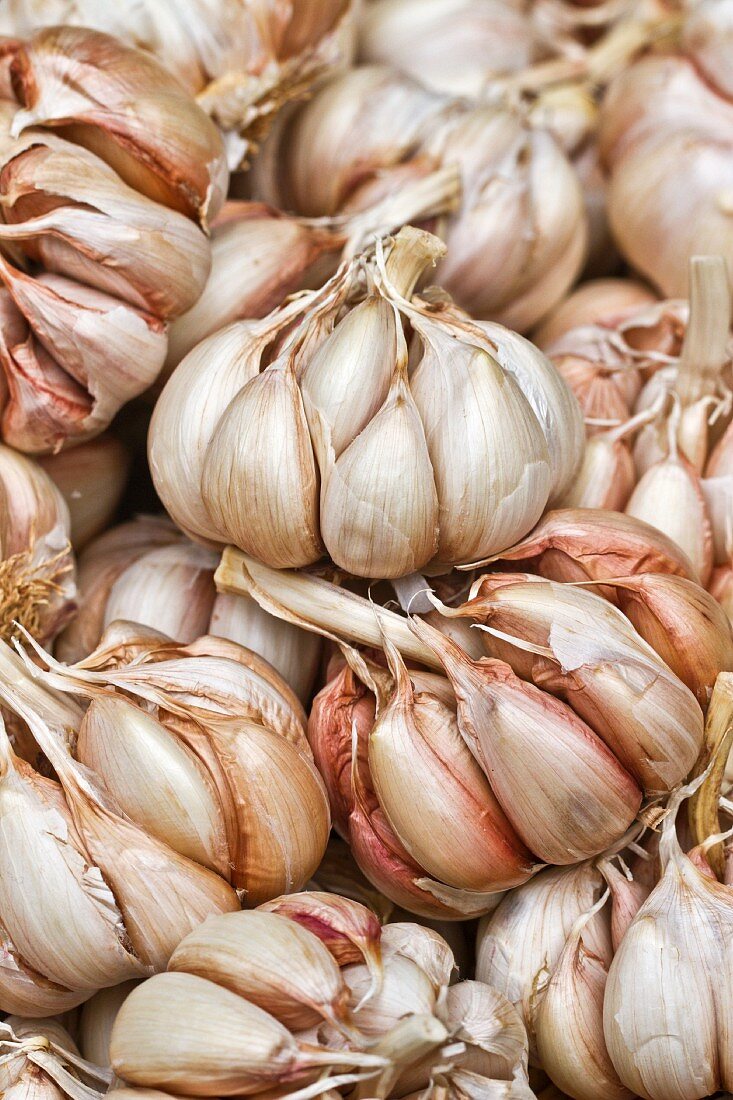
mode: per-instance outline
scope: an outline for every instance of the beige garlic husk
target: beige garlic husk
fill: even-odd
[[[108,528],[117,511],[129,478],[131,457],[123,442],[117,437],[106,434],[75,448],[39,458],[39,464],[49,475],[62,494],[69,509],[71,525],[70,538],[76,552],[80,552],[90,541]]]
[[[79,560],[79,614],[56,643],[56,655],[69,664],[86,658],[97,647],[105,630],[117,619],[142,625],[185,644],[209,633],[241,644],[268,660],[304,702],[308,698],[318,667],[321,649],[318,638],[273,618],[247,597],[217,595],[212,581],[218,558],[212,551],[190,541],[162,517],[142,516],[109,531],[90,544]]]
[[[529,1035],[531,1059],[536,1060],[536,1016],[542,994],[558,961],[575,922],[590,910],[603,892],[604,884],[601,874],[591,863],[585,862],[571,868],[551,868],[543,871],[528,882],[507,894],[495,912],[483,920],[478,930],[476,977],[502,993],[518,1008]],[[608,911],[602,908],[585,926],[585,941],[589,950],[608,965],[612,956]]]
[[[487,4],[480,0],[442,0],[427,7],[418,0],[377,0],[366,7],[359,28],[359,57],[362,62],[388,64],[400,69],[432,90],[463,96],[476,96],[484,90],[489,79],[495,75],[523,69],[536,58],[538,51],[529,15],[514,4],[505,0]]]
[[[128,817],[182,857],[219,873],[240,892],[245,905],[252,906],[287,891],[300,889],[314,872],[326,847],[330,823],[326,794],[305,737],[305,717],[297,698],[266,660],[229,640],[205,636],[184,647],[135,624],[117,623],[91,656],[76,666],[64,666],[39,649],[35,651],[49,670],[41,679],[45,684],[92,699],[76,736],[76,756],[95,767]],[[161,790],[166,792],[161,810]]]
[[[338,567],[358,576],[397,578],[435,562],[445,566],[503,548],[533,526],[549,499],[573,477],[583,443],[576,404],[549,365],[531,346],[496,326],[485,331],[449,302],[413,299],[414,282],[443,249],[437,239],[419,230],[403,229],[391,243],[384,263],[382,244],[366,262],[375,286],[365,294],[356,281],[360,261],[345,268],[321,291],[291,302],[262,321],[238,323],[207,339],[184,360],[160,396],[151,425],[149,450],[154,482],[169,512],[186,531],[213,542],[229,541],[277,568],[313,563],[327,550]],[[309,305],[289,344],[267,364],[264,353],[300,310]],[[402,316],[412,324],[422,356],[410,375]],[[339,309],[350,294],[354,307],[339,319]],[[225,488],[234,482],[239,488],[236,496]],[[466,424],[473,444],[466,447]]]
[[[631,1092],[655,1100],[675,1096],[692,1100],[712,1094],[719,1088],[731,1088],[728,1027],[729,963],[727,948],[733,912],[731,889],[701,870],[681,848],[674,825],[681,802],[699,786],[699,779],[677,793],[661,826],[660,852],[663,875],[628,928],[610,967],[604,1002],[604,1033],[610,1057],[620,1078]],[[689,1010],[690,1003],[697,1005],[693,1022]],[[674,972],[677,980],[670,985],[669,974]]]
[[[113,9],[90,0],[54,0],[51,4],[30,0],[13,0],[2,14],[0,25],[3,34],[26,35],[39,26],[67,25],[92,27],[154,54],[223,130],[232,169],[250,152],[282,106],[307,91],[312,84],[349,63],[353,50],[354,4],[340,0],[318,3],[272,5],[253,0],[242,3],[237,0],[196,0],[188,6],[184,21],[173,0],[125,0]]]
[[[528,121],[525,110],[500,100],[495,105],[463,104],[421,87],[420,83],[387,67],[372,65],[354,69],[332,82],[271,135],[252,171],[256,197],[307,216],[328,216],[367,207],[426,171],[426,166],[457,164],[461,172],[463,199],[459,212],[449,219],[444,233],[449,252],[439,268],[438,281],[474,316],[489,318],[521,331],[529,328],[566,294],[583,264],[587,233],[582,191],[574,169],[553,133]],[[369,116],[368,130],[360,121]]]
[[[331,1089],[355,1084],[355,1097],[404,1096],[416,1081],[429,1086],[435,1075],[454,1072],[471,1042],[479,1060],[474,1069],[477,1085],[487,1090],[498,1080],[526,1079],[526,1038],[521,1024],[501,996],[475,982],[448,989],[454,961],[449,947],[437,933],[413,924],[392,924],[369,935],[380,964],[379,984],[368,967],[351,956],[340,958],[340,946],[327,931],[343,924],[350,902],[337,896],[320,893],[314,907],[307,893],[282,899],[282,908],[239,913],[204,925],[181,943],[173,959],[173,971],[142,984],[127,998],[115,1022],[111,1044],[112,1066],[124,1083],[145,1090],[163,1089],[195,1095],[249,1093],[287,1086],[299,1096],[332,1095]],[[484,1010],[483,1019],[475,1018],[478,1005]],[[324,1070],[316,1082],[313,1071]],[[316,1021],[303,1029],[303,1020]]]
[[[519,676],[563,698],[611,750],[618,759],[649,795],[672,790],[688,773],[700,753],[703,736],[703,713],[694,695],[638,633],[620,610],[597,594],[578,587],[547,581],[530,574],[486,574],[474,584],[471,600],[454,611],[443,607],[443,613],[473,618],[485,628],[483,632],[488,654],[507,662]]]
[[[111,1081],[111,1074],[101,1067],[82,1057],[72,1037],[59,1020],[52,1018],[33,1020],[17,1015],[9,1015],[0,1026],[0,1077],[3,1093],[21,1100],[34,1097],[38,1100],[78,1100],[85,1096],[92,1100],[103,1095]]]
[[[727,62],[728,4],[707,0],[687,13],[677,48],[665,50],[637,61],[613,81],[602,105],[600,136],[602,154],[610,171],[609,214],[615,237],[624,256],[668,297],[687,294],[688,261],[691,255],[708,252],[730,255],[731,223],[728,198],[733,180],[729,151],[733,129],[733,108]]]
[[[0,634],[7,638],[15,632],[17,622],[44,643],[50,641],[74,614],[77,596],[75,562],[70,542],[71,526],[69,511],[61,493],[48,475],[38,464],[8,447],[0,445]]]
[[[8,386],[2,409],[3,439],[22,450],[44,454],[101,434],[123,404],[153,384],[167,352],[166,322],[188,309],[202,292],[210,268],[210,248],[205,225],[222,204],[228,179],[221,139],[213,123],[155,59],[93,30],[67,26],[39,30],[26,39],[7,39],[2,55],[9,77],[1,110],[3,135],[0,165],[1,236],[3,241],[0,355]]]

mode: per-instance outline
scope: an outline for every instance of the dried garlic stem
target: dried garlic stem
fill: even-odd
[[[690,798],[688,806],[689,821],[695,843],[699,845],[709,838],[721,832],[718,810],[721,787],[728,757],[733,741],[733,673],[721,672],[716,681],[707,715],[703,750],[690,778],[696,778],[710,765],[710,771],[702,785]],[[722,880],[725,859],[724,848],[721,841],[706,850],[707,859],[718,878]]]
[[[378,621],[372,604],[367,600],[320,578],[297,571],[270,568],[230,545],[224,551],[214,578],[218,591],[249,595],[270,614],[341,644],[346,640],[370,646],[382,647],[382,631],[405,658],[417,661],[433,669],[441,670],[442,666],[432,651],[412,634],[406,619],[388,610],[380,608]]]
[[[728,342],[731,323],[731,301],[725,259],[721,256],[693,256],[690,265],[690,316],[680,357],[675,390],[683,405],[692,405],[706,395],[715,393],[720,370],[728,358]]]

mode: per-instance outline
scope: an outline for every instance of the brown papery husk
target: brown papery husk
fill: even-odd
[[[412,629],[438,653],[454,688],[458,703],[458,727],[489,781],[510,822],[529,849],[545,862],[559,864],[574,863],[605,850],[622,836],[634,818],[642,800],[641,789],[597,735],[566,704],[520,679],[505,662],[487,659],[472,662],[457,645],[416,618]]]
[[[569,581],[595,580],[653,572],[668,573],[696,580],[696,573],[691,561],[673,541],[651,525],[623,513],[596,509],[559,509],[546,514],[534,530],[522,541],[486,563],[520,561],[550,580]]]
[[[715,598],[694,582],[678,576],[652,573],[621,579],[614,584],[620,607],[639,633],[655,650],[664,661],[693,692],[704,709],[708,704],[717,675],[721,672],[733,670],[733,632],[724,610]]]
[[[443,613],[475,618],[488,626],[489,652],[509,662],[518,675],[564,698],[601,738],[648,793],[669,790],[683,779],[694,763],[702,744],[703,714],[694,696],[637,633],[620,611],[600,597],[580,587],[559,584],[530,575],[486,574],[473,586],[473,599],[457,609]]]

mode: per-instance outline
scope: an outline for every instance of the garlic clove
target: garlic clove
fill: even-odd
[[[395,648],[385,641],[385,647],[395,681],[395,692],[378,714],[369,738],[369,769],[379,803],[399,839],[414,860],[427,874],[456,888],[480,892],[503,889],[525,878],[532,859],[507,820],[488,782],[462,738],[453,713],[431,695],[414,693],[407,670]],[[430,640],[429,628],[419,624],[413,627],[420,638]],[[464,852],[459,862],[455,859],[458,849]],[[446,818],[445,805],[451,806]]]
[[[384,977],[381,987],[367,1000],[363,1000],[372,988],[372,977],[366,965],[354,964],[342,968],[342,976],[349,990],[352,1006],[361,1006],[354,1009],[354,1019],[357,1027],[369,1039],[378,1039],[392,1028],[400,1019],[409,1014],[433,1015],[436,1004],[436,991],[429,977],[416,962],[400,954],[385,954],[383,962]]]
[[[49,475],[62,494],[69,509],[71,523],[70,538],[75,549],[78,553],[94,538],[109,526],[118,508],[129,477],[131,457],[122,441],[110,435],[104,435],[77,447],[52,455],[39,457],[39,464]]]
[[[406,379],[406,351],[403,347],[385,403],[338,458],[332,457],[322,474],[321,509],[321,529],[323,540],[334,562],[357,576],[388,578],[399,577],[420,569],[432,558],[438,547],[438,497],[423,425]],[[271,552],[265,560],[274,561]]]
[[[151,715],[121,696],[109,694],[94,697],[85,714],[78,732],[76,757],[104,778],[104,786],[129,818],[177,852],[228,878],[230,874],[229,852],[222,813],[214,783],[196,756]]]
[[[621,609],[641,636],[648,642],[682,681],[693,691],[702,707],[708,704],[717,675],[722,671],[733,671],[733,637],[728,619],[716,599],[698,585],[682,577],[651,573],[618,581],[615,586]]]
[[[277,671],[295,692],[303,705],[309,701],[321,658],[322,642],[318,636],[276,618],[262,609],[252,597],[220,593],[215,598],[209,622],[208,632],[246,646],[266,659]]]
[[[203,222],[216,214],[226,195],[228,177],[222,140],[214,124],[182,89],[178,81],[151,54],[125,46],[108,35],[85,28],[62,26],[39,30],[26,43],[16,42],[11,64],[15,90],[24,106],[13,121],[16,133],[37,124],[55,127],[102,156],[128,183],[152,198]]]
[[[564,508],[596,508],[613,511],[622,511],[634,489],[636,475],[633,457],[626,442],[621,439],[612,439],[604,434],[597,434],[587,440],[582,463],[577,477],[560,502]]]
[[[381,934],[382,930],[379,919],[373,911],[355,900],[332,893],[310,889],[306,892],[284,895],[262,904],[260,910],[279,914],[301,925],[321,940],[339,965],[343,966],[349,963],[363,962],[370,969],[376,989],[382,978]]]
[[[603,1005],[607,974],[603,960],[595,956],[584,941],[583,930],[593,912],[592,908],[577,920],[567,939],[545,988],[535,1019],[538,1053],[543,1067],[555,1084],[579,1100],[633,1100],[634,1093],[623,1086],[616,1073],[605,1046],[603,1031]]]
[[[416,619],[412,625],[418,636],[433,646],[443,662],[458,702],[458,728],[487,777],[504,812],[528,848],[544,861],[559,864],[575,862],[605,850],[624,833],[633,820],[641,802],[641,790],[599,738],[567,705],[519,679],[505,663],[490,660],[472,661],[455,644]]]
[[[566,580],[595,580],[648,572],[669,573],[697,580],[693,564],[676,542],[651,524],[627,514],[590,508],[564,508],[547,513],[533,531],[520,542],[501,553],[499,561],[523,561],[549,579]],[[574,568],[574,576],[554,577],[555,567]]]
[[[174,952],[168,966],[169,971],[195,974],[227,989],[268,1012],[291,1030],[305,1029],[325,1019],[337,1028],[349,1024],[348,993],[337,964],[324,945],[302,925],[274,913],[256,910],[212,918],[186,937]]]
[[[124,1001],[132,990],[140,983],[136,981],[129,981],[108,989],[101,990],[86,1002],[80,1012],[78,1028],[79,1032],[78,1037],[79,1047],[84,1059],[104,1068],[110,1067],[110,1058],[109,1047],[112,1029],[117,1015]]]
[[[702,584],[708,584],[713,564],[713,540],[711,523],[698,475],[684,458],[671,456],[651,467],[638,482],[626,507],[626,513],[653,525],[678,544],[691,561]]]
[[[528,1050],[527,1033],[518,1011],[504,995],[482,982],[467,980],[452,986],[448,990],[441,1016],[455,1039],[466,1043],[466,1053],[458,1058],[462,1067],[488,1077],[509,1081],[513,1079],[516,1067],[520,1065],[526,1069]]]
[[[436,323],[429,324],[413,317],[425,349],[410,384],[423,424],[436,480],[440,512],[439,561],[450,563],[477,559],[502,550],[539,519],[550,491],[550,471],[548,447],[539,422],[516,383],[483,348],[466,344],[444,333]]]
[[[206,633],[214,602],[215,594],[212,578],[218,559],[213,552],[191,543],[182,542],[148,551],[130,564],[114,582],[108,593],[103,620],[104,628],[116,620],[127,620],[154,627],[178,642],[189,643]]]
[[[380,295],[372,294],[350,310],[308,360],[299,380],[309,421],[320,414],[336,459],[370,422],[386,400],[395,366],[398,346],[397,329],[398,319],[392,306]]]
[[[37,775],[25,762],[15,759],[4,735],[0,806],[0,827],[3,837],[4,867],[0,882],[0,910],[3,926],[15,950],[30,967],[59,988],[92,992],[99,987],[150,973],[143,961],[125,945],[123,915],[97,864],[91,863],[58,784]],[[53,897],[53,908],[47,903]]]
[[[298,567],[317,561],[322,552],[318,524],[318,477],[302,400],[291,361],[284,356],[245,384],[229,405],[214,431],[201,469],[204,500],[216,529],[241,548],[277,567]],[[259,491],[263,483],[269,487],[266,500]],[[237,485],[236,496],[231,491],[231,485]]]
[[[62,1013],[73,1009],[88,997],[89,990],[76,991],[68,989],[51,981],[43,975],[26,964],[16,951],[5,930],[0,927],[0,943],[2,947],[2,960],[0,964],[0,996],[6,1009],[20,1015],[34,1017]]]
[[[456,971],[455,957],[446,940],[435,930],[419,923],[398,921],[389,923],[382,930],[381,944],[385,958],[397,955],[411,960],[426,974],[432,983],[437,998],[443,997]]]
[[[618,950],[625,934],[634,918],[651,891],[651,885],[643,882],[636,878],[627,877],[608,860],[601,860],[598,865],[610,890],[611,900],[611,936],[614,954]]]
[[[133,991],[125,1002],[114,1024],[110,1046],[112,1067],[123,1080],[134,1085],[184,1092],[190,1096],[231,1095],[263,1090],[263,1086],[293,1082],[306,1076],[310,1070],[331,1066],[382,1067],[384,1059],[360,1052],[336,1051],[300,1046],[289,1032],[269,1014],[230,991],[195,975],[183,973],[159,974]]]
[[[569,868],[549,868],[506,895],[494,913],[483,920],[478,931],[476,977],[505,995],[518,1009],[528,1032],[532,1060],[536,1059],[535,1019],[541,996],[560,956],[574,923],[580,915],[587,912],[602,893],[603,881],[599,871],[589,862]],[[608,965],[612,957],[608,913],[601,910],[586,926],[586,947]]]

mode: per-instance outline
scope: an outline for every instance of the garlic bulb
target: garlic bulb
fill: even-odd
[[[133,990],[116,1017],[111,1040],[112,1067],[125,1083],[143,1090],[163,1089],[197,1096],[258,1093],[285,1086],[313,1095],[356,1084],[353,1096],[404,1096],[414,1081],[429,1087],[435,1076],[451,1081],[467,1060],[465,1038],[487,1051],[481,1064],[468,1068],[486,1094],[503,1080],[526,1084],[526,1037],[521,1024],[503,996],[477,983],[460,983],[445,1000],[453,954],[439,935],[415,925],[386,925],[375,937],[384,964],[379,987],[374,987],[367,966],[332,955],[329,941],[319,939],[320,919],[314,929],[270,908],[229,915],[205,924],[180,944],[168,973],[154,977]],[[318,912],[328,926],[330,904],[342,912],[345,899],[322,893]],[[308,893],[282,900],[295,908],[308,905]],[[307,1087],[317,1069],[322,1071],[317,1084]],[[484,1018],[473,1019],[480,1005]],[[505,1095],[529,1096],[519,1090]]]
[[[533,332],[531,337],[537,346],[544,350],[548,349],[569,331],[587,325],[614,324],[630,310],[640,310],[644,307],[652,305],[656,300],[654,293],[638,280],[615,278],[589,280],[583,283],[564,298]]]
[[[518,1009],[528,1031],[531,1053],[536,1057],[535,1036],[537,1006],[577,919],[589,911],[603,891],[603,880],[598,870],[589,863],[580,863],[576,867],[547,869],[528,882],[507,894],[494,913],[484,919],[478,929],[476,977],[504,994]],[[595,912],[584,928],[584,937],[587,948],[608,966],[612,956],[608,916],[606,909]]]
[[[35,1098],[42,1100],[79,1100],[83,1095],[91,1099],[103,1095],[111,1081],[111,1074],[99,1066],[82,1058],[71,1036],[58,1020],[52,1018],[35,1020],[26,1019],[21,1016],[9,1015],[0,1026],[0,1081],[3,1092],[20,1100]]]
[[[0,15],[0,34],[26,36],[39,26],[69,25],[94,28],[154,54],[223,129],[234,168],[277,110],[291,97],[302,93],[318,78],[348,61],[352,51],[352,5],[331,0],[326,3],[271,3],[258,0],[195,0],[187,6],[185,20],[174,0],[124,0],[112,8],[92,0],[10,0]]]
[[[76,552],[81,551],[87,543],[108,527],[118,508],[127,483],[130,470],[130,455],[122,442],[113,436],[105,435],[71,449],[54,455],[40,456],[39,464],[49,475],[61,492],[69,509],[71,525],[70,538]]]
[[[727,951],[733,914],[732,890],[700,870],[682,850],[674,827],[679,805],[700,781],[676,794],[661,827],[660,851],[663,876],[641,907],[622,940],[609,971],[604,1004],[604,1028],[606,1044],[617,1073],[630,1092],[656,1100],[703,1097],[733,1085],[729,1063],[728,1000],[730,987]],[[693,1021],[688,1008],[692,1002],[696,1007]]]
[[[104,632],[116,619],[147,626],[180,642],[188,643],[208,633],[237,642],[265,658],[305,702],[308,697],[317,671],[321,648],[318,638],[270,616],[248,597],[217,595],[213,583],[216,554],[188,540],[163,517],[142,516],[109,531],[89,545],[79,562],[79,614],[57,641],[56,656],[69,663],[85,659],[97,647]],[[77,455],[79,448],[67,453]]]
[[[0,445],[0,635],[7,638],[15,632],[15,623],[19,623],[42,642],[50,641],[74,614],[76,594],[75,564],[69,540],[71,529],[69,510],[61,494],[49,476],[38,464],[8,447]]]
[[[376,285],[366,296],[355,283],[362,259],[344,269],[322,290],[293,301],[261,322],[233,324],[195,348],[177,370],[157,403],[150,430],[149,455],[155,485],[173,519],[195,536],[216,542],[229,541],[277,568],[315,563],[326,549],[339,567],[357,576],[397,578],[435,562],[445,566],[475,559],[504,548],[536,523],[548,499],[571,481],[583,446],[577,407],[559,379],[534,348],[495,325],[484,331],[449,302],[423,301],[411,295],[416,279],[443,249],[437,240],[424,232],[404,228],[393,241],[385,264],[381,246],[368,262]],[[290,326],[299,306],[303,317],[286,347],[261,371],[268,347]],[[410,376],[402,316],[411,323],[422,357]],[[352,294],[352,309],[339,319],[340,306]]]
[[[477,96],[493,74],[522,69],[535,59],[537,48],[528,14],[510,0],[441,0],[427,7],[418,0],[374,0],[364,13],[359,31],[359,50],[361,61],[388,64],[400,69],[432,90],[458,95]]]
[[[493,105],[458,104],[385,66],[358,67],[329,84],[271,135],[261,157],[253,166],[253,186],[257,198],[304,215],[321,216],[365,209],[435,166],[457,164],[461,171],[463,199],[460,210],[447,221],[445,235],[449,255],[439,266],[438,280],[470,314],[500,322],[521,331],[531,327],[566,294],[583,265],[587,230],[581,187],[574,170],[557,140],[547,129],[530,124],[521,108],[500,101]]]
[[[222,142],[214,125],[154,58],[95,31],[67,26],[39,30],[25,41],[14,39],[4,53],[16,102],[1,101],[0,200],[3,206],[0,323],[0,355],[7,382],[0,423],[4,439],[21,450],[44,454],[100,434],[123,404],[151,385],[161,368],[166,352],[165,323],[192,306],[204,287],[210,267],[210,246],[204,229],[223,202],[228,178]]]
[[[39,648],[35,652],[50,671],[38,674],[46,685],[93,700],[83,719],[74,721],[76,756],[94,769],[128,817],[160,844],[231,881],[250,907],[289,890],[300,889],[314,872],[326,847],[330,823],[326,794],[305,737],[305,715],[295,695],[266,661],[235,643],[207,635],[184,647],[134,624],[117,624],[89,657],[77,666],[63,666]]]
[[[730,255],[731,231],[728,197],[733,179],[729,152],[733,127],[726,35],[727,3],[707,0],[691,9],[683,26],[680,48],[645,57],[620,74],[611,85],[602,105],[600,136],[602,154],[610,170],[608,199],[610,220],[618,244],[627,259],[668,297],[686,294],[689,258],[705,251]]]

